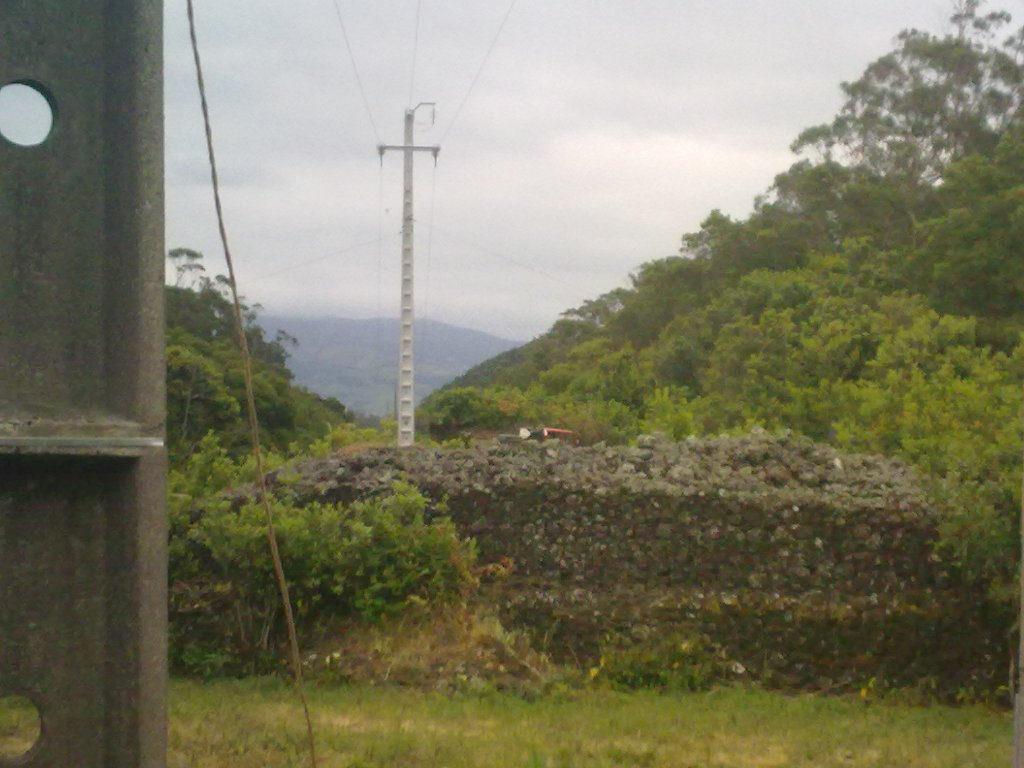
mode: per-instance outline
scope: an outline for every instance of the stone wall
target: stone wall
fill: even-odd
[[[492,583],[489,591],[509,623],[529,629],[539,646],[557,658],[590,665],[608,645],[647,643],[674,631],[703,634],[748,676],[781,687],[851,688],[875,678],[879,685],[926,685],[947,694],[992,692],[1007,679],[1009,617],[1007,609],[988,603],[981,588],[967,584],[935,554],[936,517],[913,471],[901,463],[877,457],[845,454],[805,440],[754,435],[671,443],[642,438],[639,447],[619,448],[528,444],[456,450],[381,450],[308,462],[288,473],[286,488],[305,500],[346,501],[378,493],[396,480],[408,480],[445,508],[464,534],[476,538],[483,563],[496,563],[506,576]]]

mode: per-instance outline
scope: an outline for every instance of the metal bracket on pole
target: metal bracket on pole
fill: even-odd
[[[25,146],[0,136],[0,602],[0,694],[28,698],[39,714],[42,733],[25,755],[0,763],[31,768],[161,768],[166,760],[166,546],[164,433],[162,7],[161,0],[10,0],[0,12],[0,87],[17,82],[35,89],[52,111],[52,128],[37,145]]]

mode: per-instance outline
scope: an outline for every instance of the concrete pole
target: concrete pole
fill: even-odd
[[[399,361],[399,379],[396,393],[397,443],[399,447],[413,446],[415,435],[414,412],[415,407],[414,384],[413,336],[414,328],[414,217],[413,194],[414,152],[430,152],[436,161],[440,148],[436,146],[415,146],[414,141],[414,122],[416,110],[425,106],[433,107],[433,103],[423,103],[405,111],[404,128],[404,143],[400,145],[379,145],[378,150],[382,163],[384,154],[390,150],[403,150],[404,165],[403,224]]]
[[[414,306],[414,217],[413,213],[414,129],[414,110],[410,109],[405,112],[404,139],[404,178],[401,280],[401,296],[397,441],[399,447],[413,446],[415,435],[414,410],[414,360],[413,356]]]
[[[34,744],[22,743],[0,756],[0,766],[30,768],[164,768],[166,764],[167,556],[164,321],[163,8],[162,0],[106,0],[102,2],[33,1],[0,4],[0,84],[24,82],[52,118],[52,130],[24,143],[0,132],[0,697],[19,695],[35,708],[39,727]]]

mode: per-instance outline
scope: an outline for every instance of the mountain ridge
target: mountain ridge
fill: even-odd
[[[394,384],[397,366],[399,325],[397,318],[347,318],[336,316],[300,317],[279,313],[262,313],[258,321],[271,338],[281,330],[298,340],[297,346],[289,346],[288,366],[294,373],[296,382],[321,395],[336,397],[352,410],[366,415],[381,416],[393,411]],[[414,342],[416,361],[416,399],[419,403],[429,394],[484,361],[521,345],[522,341],[507,339],[483,331],[425,318],[417,320]]]

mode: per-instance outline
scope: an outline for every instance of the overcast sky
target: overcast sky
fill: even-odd
[[[714,207],[739,216],[794,159],[787,148],[801,128],[827,120],[841,104],[840,81],[855,78],[869,61],[890,49],[897,31],[908,26],[941,30],[949,13],[949,0],[519,0],[461,116],[451,122],[509,6],[509,0],[422,0],[412,100],[437,102],[436,127],[424,115],[416,142],[433,144],[446,134],[436,171],[428,154],[416,162],[417,314],[522,340],[542,332],[566,309],[622,284],[642,262],[675,253],[682,233],[692,231]],[[198,0],[197,15],[229,229],[243,293],[275,313],[367,317],[397,314],[402,166],[400,155],[387,155],[381,172],[373,127],[364,108],[331,0]],[[166,3],[167,244],[203,250],[209,270],[222,271],[183,0]],[[403,110],[409,105],[417,0],[338,0],[381,141],[401,143]],[[385,239],[376,245],[380,219]]]

